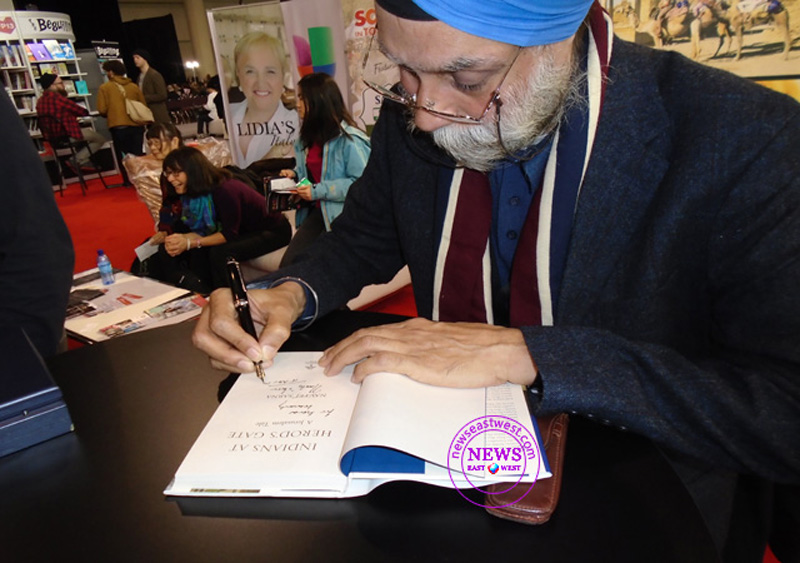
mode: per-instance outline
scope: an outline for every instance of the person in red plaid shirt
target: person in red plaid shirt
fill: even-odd
[[[88,110],[68,98],[68,95],[62,80],[58,75],[44,73],[39,80],[44,92],[37,102],[36,111],[39,116],[52,116],[54,120],[40,120],[39,125],[43,135],[47,139],[68,136],[74,139],[87,141],[90,149],[83,148],[77,155],[78,163],[82,166],[90,163],[89,158],[89,149],[95,154],[107,141],[104,137],[90,128],[82,129],[77,118],[89,115]]]

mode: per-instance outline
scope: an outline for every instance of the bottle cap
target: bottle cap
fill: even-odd
[[[104,250],[102,249],[98,249],[97,252],[98,255],[102,255],[104,254]]]

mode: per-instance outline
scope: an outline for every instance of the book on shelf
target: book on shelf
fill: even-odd
[[[72,46],[69,42],[61,42],[60,45],[66,59],[72,59],[76,58],[74,50]]]
[[[81,95],[89,95],[88,85],[85,80],[75,80],[74,82],[77,93]]]
[[[34,67],[38,67],[41,74],[47,74],[47,73],[56,75],[59,74],[58,69],[57,63],[50,63],[44,62],[37,65],[33,65]]]
[[[33,89],[30,77],[27,72],[15,71],[10,72],[6,71],[4,73],[9,77],[9,81],[7,82],[12,89],[18,91],[32,90]]]
[[[550,476],[534,423],[529,413],[522,386],[510,384],[478,389],[459,389],[429,386],[399,374],[381,373],[371,375],[360,385],[351,382],[352,365],[335,377],[326,377],[317,362],[320,352],[280,352],[263,383],[252,373],[239,376],[189,451],[164,493],[173,496],[257,496],[339,498],[364,495],[383,483],[399,480],[416,481],[446,487],[476,487],[498,482],[529,482]],[[500,459],[497,467],[487,462],[487,456]],[[520,436],[529,436],[529,442],[515,438],[512,429]],[[475,451],[483,461],[473,460]]]
[[[6,53],[6,57],[8,66],[15,67],[20,67],[24,66],[24,60],[21,56],[18,45],[8,44],[3,46]]]
[[[0,372],[0,456],[4,456],[71,431],[72,423],[60,390],[53,380],[42,359],[25,333],[21,328],[5,328],[0,331],[0,354],[3,360],[3,368]]]
[[[51,39],[43,39],[42,42],[44,46],[51,55],[53,59],[63,59],[67,58],[65,53],[61,45],[57,40]]]
[[[66,63],[60,62],[56,64],[56,71],[58,75],[63,76],[69,74],[69,72]]]
[[[29,47],[36,61],[45,61],[52,60],[52,56],[47,49],[42,43],[33,42],[28,44]]]
[[[68,94],[77,94],[77,91],[73,80],[69,79],[63,79],[62,77],[62,80],[65,90]]]
[[[25,114],[34,112],[34,101],[32,96],[19,96],[17,99],[19,100],[18,109],[21,114]]]
[[[25,67],[25,53],[21,44],[11,45],[14,56],[16,66]]]
[[[31,49],[29,44],[25,43],[25,51],[29,62],[36,62],[36,58]]]
[[[4,67],[19,67],[24,65],[18,53],[16,46],[8,44],[3,44],[0,49],[0,64]]]

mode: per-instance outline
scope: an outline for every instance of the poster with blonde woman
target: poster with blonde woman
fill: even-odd
[[[293,145],[299,134],[299,119],[296,109],[291,70],[292,66],[287,52],[285,38],[286,34],[281,9],[278,2],[212,10],[209,17],[215,49],[220,65],[221,91],[225,105],[226,124],[230,139],[234,164],[244,168],[258,161],[275,158],[290,158],[294,156]]]

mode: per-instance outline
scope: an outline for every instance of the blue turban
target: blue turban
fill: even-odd
[[[377,0],[377,4],[398,17],[419,20],[437,19],[456,29],[476,36],[524,47],[556,43],[574,35],[584,20],[594,0],[413,0]]]

